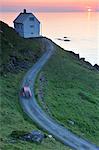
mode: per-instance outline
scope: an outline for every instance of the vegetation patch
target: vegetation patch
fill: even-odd
[[[19,71],[20,70],[28,69],[34,63],[35,63],[42,54],[45,51],[44,46],[43,38],[35,38],[25,39],[19,36],[18,33],[16,33],[14,29],[10,27],[6,24],[4,22],[0,21],[0,37],[1,41],[0,52],[0,73],[3,74],[5,73],[3,72],[15,72],[15,73]]]
[[[24,133],[28,133],[34,130],[38,130],[37,126],[29,118],[23,111],[20,105],[19,100],[19,95],[20,85],[23,78],[26,72],[33,63],[35,63],[37,60],[43,53],[45,49],[43,39],[27,39],[27,40],[20,37],[19,36],[14,30],[4,23],[0,21],[0,34],[1,38],[0,55],[0,74],[1,72],[0,79],[0,149],[3,150],[49,150],[49,149],[53,150],[57,149],[58,150],[69,150],[69,148],[68,148],[59,142],[52,138],[52,139],[47,138],[40,144],[33,143],[29,143],[25,141],[18,141],[10,140],[9,135],[14,131],[19,131],[23,134]],[[20,65],[23,65],[22,62],[27,62],[25,63],[30,65],[26,68],[24,68]],[[21,133],[17,133],[18,135]],[[16,71],[17,68],[17,73]]]
[[[98,101],[92,96],[94,95],[88,95],[88,93],[84,92],[79,92],[78,94],[81,98],[81,99],[89,102],[93,104],[97,104]],[[95,99],[95,100],[94,101],[94,99]]]
[[[67,128],[75,133],[80,136],[89,140],[90,141],[99,145],[99,92],[99,71],[97,70],[87,63],[79,59],[79,56],[71,52],[65,51],[57,46],[56,47],[56,52],[46,64],[41,71],[40,74],[44,74],[47,81],[47,84],[42,86],[43,88],[43,98],[48,108],[51,113],[51,116]],[[37,96],[38,95],[39,87],[40,87],[39,74],[38,76],[35,84],[36,90],[35,92]],[[38,96],[38,100],[43,109],[47,112],[44,108],[40,102]]]
[[[6,77],[5,76],[1,76],[0,79],[0,123],[0,144],[1,142],[0,146],[1,150],[14,150],[16,149],[21,150],[26,149],[37,150],[41,149],[42,150],[49,150],[49,149],[53,150],[57,149],[58,150],[69,150],[69,148],[68,148],[59,142],[53,139],[49,139],[49,138],[44,139],[42,143],[38,145],[38,144],[33,143],[29,143],[25,141],[21,141],[11,140],[9,136],[13,131],[17,131],[18,130],[22,133],[17,133],[18,135],[21,134],[30,132],[33,130],[38,130],[38,129],[35,124],[36,123],[33,123],[23,111],[20,105],[18,96],[19,94],[19,92],[20,84],[23,78],[25,73],[24,71],[20,71],[20,73],[16,74],[14,74],[8,73]]]

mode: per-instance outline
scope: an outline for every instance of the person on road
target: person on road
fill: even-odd
[[[30,88],[28,85],[26,85],[22,88],[21,93],[21,95],[27,98],[31,97],[32,95]]]

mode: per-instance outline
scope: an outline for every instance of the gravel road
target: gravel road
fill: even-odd
[[[41,108],[38,104],[36,100],[34,92],[34,88],[35,80],[37,75],[40,70],[48,60],[54,52],[55,47],[51,41],[47,39],[45,39],[47,44],[46,49],[47,50],[34,66],[28,71],[23,80],[21,84],[21,88],[26,84],[28,83],[30,88],[32,92],[32,97],[29,99],[24,98],[20,96],[20,102],[24,112],[41,128],[46,131],[53,136],[53,137],[66,145],[67,145],[73,149],[78,150],[99,150],[99,147],[98,147],[95,145],[84,139],[83,139],[69,131],[69,130],[65,128],[59,124],[47,115]]]

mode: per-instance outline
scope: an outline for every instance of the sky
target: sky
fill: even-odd
[[[0,10],[1,12],[6,11],[16,11],[14,12],[18,11],[23,10],[23,8],[37,12],[60,12],[77,11],[87,11],[89,9],[92,11],[99,11],[99,0],[0,0],[1,7]]]

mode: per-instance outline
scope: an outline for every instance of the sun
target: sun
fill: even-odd
[[[93,10],[90,8],[87,9],[89,13],[90,12]]]

